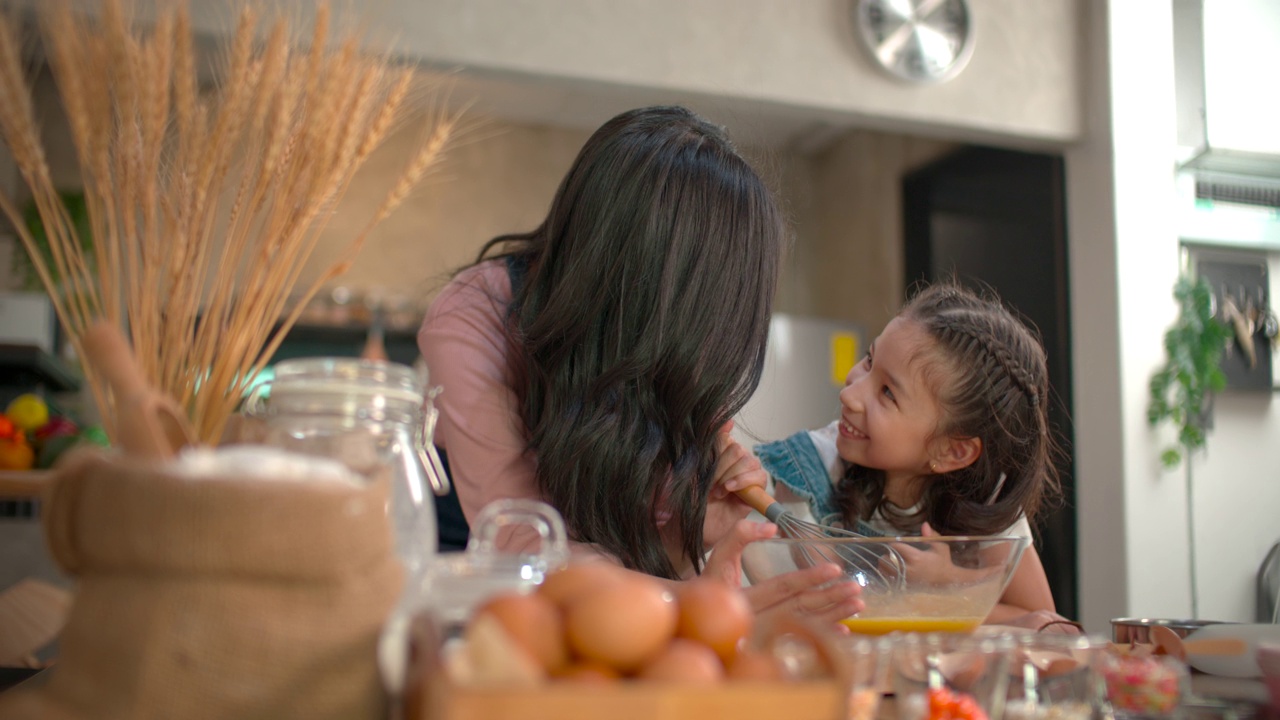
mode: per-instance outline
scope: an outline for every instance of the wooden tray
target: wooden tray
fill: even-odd
[[[838,671],[833,679],[793,682],[724,681],[710,686],[624,679],[606,686],[566,681],[550,681],[536,688],[461,687],[448,681],[438,651],[440,644],[436,625],[421,615],[411,623],[405,686],[394,715],[403,720],[491,720],[502,717],[529,720],[710,720],[721,717],[733,720],[847,720],[848,704],[846,676]]]
[[[410,692],[406,697],[403,720],[491,720],[495,718],[517,718],[529,720],[709,720],[716,717],[740,720],[842,720],[846,709],[846,699],[836,681],[779,683],[726,682],[713,686],[685,685],[638,681],[623,681],[605,687],[575,683],[550,683],[538,689],[488,689],[455,687],[440,679],[432,679],[419,689],[425,692]]]

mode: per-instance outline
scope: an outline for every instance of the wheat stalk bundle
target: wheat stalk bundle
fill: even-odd
[[[100,317],[126,328],[148,381],[183,406],[203,443],[216,444],[249,383],[268,361],[307,303],[321,288],[347,270],[373,230],[438,163],[460,117],[438,108],[418,112],[424,123],[421,142],[363,228],[321,274],[297,293],[294,287],[327,222],[365,160],[409,114],[414,73],[383,56],[363,52],[356,33],[332,32],[329,8],[319,5],[309,43],[299,43],[287,18],[266,19],[246,3],[226,49],[225,69],[213,93],[201,93],[193,30],[184,4],[169,4],[146,31],[133,25],[121,0],[104,0],[92,18],[61,0],[41,4],[40,33],[75,144],[93,238],[92,251],[83,251],[51,177],[24,65],[19,22],[0,15],[0,131],[36,204],[48,238],[49,261],[37,249],[12,198],[0,196],[0,205],[17,230],[77,352],[82,331]],[[86,379],[105,422],[113,417],[113,401],[104,383],[87,367]]]

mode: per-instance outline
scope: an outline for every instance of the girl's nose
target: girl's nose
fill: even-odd
[[[863,404],[861,398],[861,394],[858,389],[858,383],[851,378],[851,382],[842,389],[839,395],[842,404],[852,412],[862,412],[863,408]]]

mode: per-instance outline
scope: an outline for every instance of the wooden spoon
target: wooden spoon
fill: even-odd
[[[126,453],[148,459],[163,459],[171,457],[183,446],[194,444],[194,435],[185,416],[173,400],[148,385],[122,332],[117,326],[105,321],[98,321],[87,329],[82,338],[87,360],[106,380],[114,396],[115,426],[118,444]]]

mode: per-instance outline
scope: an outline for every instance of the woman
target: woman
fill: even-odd
[[[460,271],[432,304],[418,338],[433,381],[443,387],[435,441],[446,454],[462,511],[470,518],[494,498],[519,497],[546,500],[562,514],[577,551],[600,554],[636,571],[675,581],[699,573],[708,547],[722,541],[709,569],[735,578],[740,546],[764,531],[739,522],[749,510],[731,491],[765,481],[757,460],[730,439],[726,428],[759,384],[780,258],[788,234],[783,216],[765,185],[720,129],[681,107],[650,107],[626,112],[607,122],[589,138],[563,180],[545,219],[533,232],[497,237],[483,247],[476,263]],[[850,583],[804,594],[767,587],[752,589],[758,606],[778,601],[825,607],[833,617],[861,605]],[[803,577],[802,588],[831,578],[829,567]],[[511,537],[510,548],[528,539]]]

